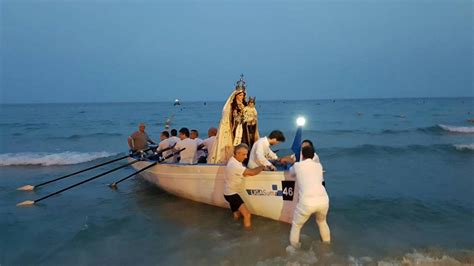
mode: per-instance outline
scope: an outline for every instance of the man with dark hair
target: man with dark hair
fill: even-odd
[[[278,141],[279,143],[281,142],[285,142],[285,137],[282,132],[278,130],[273,130],[275,131],[272,131],[268,137],[270,139],[274,139]]]
[[[180,140],[177,136],[177,130],[175,129],[171,129],[170,134],[171,135],[170,138],[170,142],[173,144],[177,143]]]
[[[246,229],[251,228],[251,215],[242,199],[239,195],[243,190],[242,184],[244,177],[257,175],[265,168],[262,166],[252,169],[246,168],[242,163],[247,157],[248,151],[248,147],[244,142],[234,147],[234,155],[229,160],[225,169],[224,192],[224,197],[229,203],[232,212],[236,220],[243,216],[243,224]]]
[[[184,148],[185,150],[181,151],[180,154],[180,159],[179,163],[183,163],[194,164],[197,162],[196,154],[197,148],[196,142],[193,140],[189,139],[190,133],[188,128],[181,128],[179,131],[179,135],[180,141],[177,142],[175,147],[174,150],[176,151],[180,150]]]
[[[148,135],[145,131],[145,125],[144,123],[140,123],[138,128],[140,129],[128,137],[128,144],[131,150],[134,152],[141,150],[144,150],[148,148],[148,143],[155,144],[155,142],[150,139]]]
[[[328,243],[330,242],[330,231],[326,219],[329,207],[329,197],[322,183],[323,179],[322,166],[313,160],[314,154],[314,149],[310,146],[306,146],[302,148],[302,161],[295,163],[290,169],[290,174],[296,178],[296,186],[299,190],[299,197],[297,205],[294,212],[290,236],[290,241],[291,245],[286,250],[293,250],[301,245],[299,241],[301,228],[311,215],[315,214],[316,218],[316,222],[319,228],[321,238],[323,242]]]
[[[157,151],[158,153],[163,151],[163,150],[167,149],[169,150],[164,151],[163,154],[161,155],[164,159],[165,158],[169,155],[172,154],[172,150],[168,148],[172,147],[172,145],[169,138],[169,132],[165,130],[161,132],[160,137],[161,142],[159,143]],[[163,162],[172,163],[174,162],[174,157],[171,157],[167,159]]]
[[[278,144],[285,141],[285,138],[282,132],[278,130],[273,130],[268,137],[263,137],[256,141],[253,146],[251,151],[249,160],[248,165],[251,169],[260,166],[264,166],[266,169],[274,171],[277,168],[268,160],[278,160],[278,156],[270,149],[270,146]]]

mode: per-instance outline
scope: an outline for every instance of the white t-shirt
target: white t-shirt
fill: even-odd
[[[174,145],[175,144],[179,141],[181,140],[179,138],[175,136],[171,136],[169,139],[170,143],[170,145]]]
[[[242,186],[243,178],[244,178],[243,174],[246,169],[246,167],[240,162],[232,156],[229,160],[226,166],[225,170],[224,191],[224,195],[231,195],[236,194],[242,191]]]
[[[319,156],[315,153],[314,152],[314,157],[311,159],[317,163],[321,163],[320,162]],[[292,158],[296,160],[296,158],[295,154],[292,154],[291,157]],[[301,151],[300,154],[300,161],[301,161],[303,157]]]
[[[198,150],[197,151],[197,159],[198,159],[203,156],[205,157],[206,155],[204,150],[202,149]],[[194,140],[196,143],[197,147],[199,147],[199,145],[203,144],[203,140],[199,138],[195,138]]]
[[[290,169],[290,174],[296,177],[296,185],[299,190],[299,202],[305,205],[312,206],[323,203],[330,202],[326,190],[322,184],[323,180],[323,175],[321,163],[317,163],[310,159],[307,159],[301,162],[296,162]]]
[[[169,138],[161,141],[158,146],[157,152],[159,152],[170,147],[170,142]],[[164,158],[173,153],[172,149],[168,149],[170,150],[167,150],[162,153],[162,157]],[[174,161],[174,156],[173,156],[163,161],[169,163],[175,162]]]
[[[185,150],[181,151],[180,154],[181,159],[180,159],[179,163],[183,163],[194,164],[197,162],[196,154],[197,148],[196,142],[189,138],[188,138],[178,141],[175,147],[176,150],[181,150],[179,149],[185,148]]]
[[[208,154],[211,153],[216,137],[217,136],[212,136],[208,138],[203,140],[203,143],[207,150]]]
[[[270,159],[274,160],[278,159],[278,156],[272,151],[271,151],[269,142],[267,137],[262,137],[264,138],[261,138],[255,142],[250,153],[249,161],[248,163],[248,167],[252,169],[257,167],[260,166],[270,166],[273,164],[268,160]]]

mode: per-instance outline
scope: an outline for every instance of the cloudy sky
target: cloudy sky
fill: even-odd
[[[0,99],[2,103],[166,101],[178,98],[185,100],[223,100],[228,96],[241,72],[246,76],[249,94],[263,100],[290,99],[474,96],[473,79],[473,1],[408,0],[284,1],[253,0],[249,1],[204,0],[200,1],[102,0],[48,1],[34,0],[1,0],[1,54]]]

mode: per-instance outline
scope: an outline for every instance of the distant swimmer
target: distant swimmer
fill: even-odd
[[[134,152],[141,150],[144,150],[148,148],[148,143],[155,144],[157,144],[155,142],[151,140],[147,133],[145,131],[145,125],[144,123],[140,123],[138,129],[138,130],[128,137],[128,144],[130,149]]]
[[[315,214],[316,222],[319,228],[321,238],[324,243],[330,243],[331,240],[329,227],[326,221],[327,214],[329,209],[329,198],[325,188],[322,184],[323,180],[323,173],[321,164],[314,161],[313,157],[315,153],[314,149],[310,146],[306,146],[302,148],[302,154],[303,158],[301,162],[295,163],[290,169],[290,174],[296,178],[296,185],[299,189],[299,197],[297,205],[294,212],[290,234],[289,238],[291,246],[287,247],[287,251],[293,251],[301,246],[300,239],[300,232],[302,227],[312,214]]]
[[[244,202],[238,193],[244,193],[242,186],[245,177],[257,175],[265,168],[260,166],[253,169],[249,169],[243,165],[243,161],[247,158],[248,152],[248,145],[242,143],[234,147],[234,155],[229,159],[225,168],[224,191],[224,198],[229,204],[235,220],[237,220],[243,216],[243,224],[245,228],[250,229],[251,227],[251,215]]]

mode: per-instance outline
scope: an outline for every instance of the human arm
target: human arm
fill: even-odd
[[[293,165],[291,168],[290,166],[289,172],[290,176],[295,177],[296,177],[296,173]]]
[[[128,144],[130,149],[133,150],[134,150],[134,142],[132,137],[130,135],[128,138]]]
[[[146,135],[147,139],[147,143],[148,142],[152,144],[156,144],[153,140],[152,141],[148,135],[147,133]]]
[[[269,167],[273,166],[273,164],[266,158],[265,154],[265,150],[262,144],[263,143],[257,143],[255,148],[255,161],[257,162],[257,166],[258,165]],[[274,153],[269,149],[268,147],[269,152]]]
[[[252,169],[248,168],[247,167],[243,173],[243,175],[244,177],[249,176],[253,176],[258,174],[264,170],[265,168],[264,166],[260,166]]]

